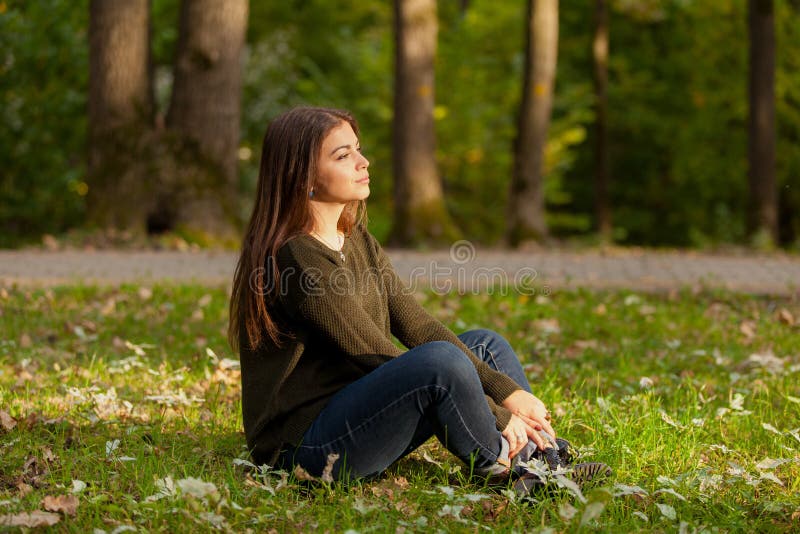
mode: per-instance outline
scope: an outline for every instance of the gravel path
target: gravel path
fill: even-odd
[[[800,255],[732,255],[624,250],[609,253],[550,251],[524,252],[474,249],[464,241],[463,246],[440,252],[388,250],[394,266],[402,278],[418,289],[430,288],[442,292],[458,289],[469,292],[492,287],[512,286],[532,294],[566,288],[624,288],[641,291],[667,291],[685,288],[714,287],[759,294],[800,296]],[[129,282],[150,283],[161,281],[195,282],[210,285],[225,285],[230,283],[236,260],[236,253],[208,251],[187,252],[169,251],[0,251],[0,285],[50,285],[78,283],[112,285]]]

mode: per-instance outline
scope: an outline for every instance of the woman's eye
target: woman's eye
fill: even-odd
[[[349,155],[349,153],[345,153],[343,154],[342,154],[336,159],[341,160],[346,159]]]

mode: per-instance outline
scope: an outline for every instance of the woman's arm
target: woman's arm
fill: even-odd
[[[451,331],[427,312],[416,300],[413,295],[400,280],[393,268],[388,257],[374,238],[365,231],[365,235],[376,254],[381,276],[387,290],[390,319],[392,333],[407,347],[414,347],[430,341],[447,341],[459,347],[470,359],[476,368],[485,392],[494,401],[490,406],[500,422],[505,426],[511,414],[500,404],[514,392],[521,389],[510,377],[493,369],[487,364],[476,357],[468,347]]]

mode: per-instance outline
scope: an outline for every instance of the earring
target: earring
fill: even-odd
[[[310,199],[314,197],[314,190],[312,190],[314,189],[310,190],[309,195],[308,195]]]

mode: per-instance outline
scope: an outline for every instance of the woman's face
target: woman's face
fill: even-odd
[[[318,202],[345,203],[356,200],[365,200],[369,195],[369,176],[368,171],[369,161],[361,154],[359,140],[348,122],[344,122],[331,130],[323,141],[318,160],[317,177],[313,188],[314,192],[313,200]]]

